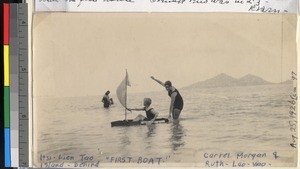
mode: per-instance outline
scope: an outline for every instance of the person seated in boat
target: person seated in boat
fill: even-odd
[[[149,98],[144,98],[144,107],[142,108],[133,108],[135,109],[127,108],[129,111],[135,110],[133,111],[145,111],[146,113],[146,117],[140,114],[134,119],[132,120],[135,121],[146,121],[146,123],[151,124],[154,122],[157,117],[159,113],[156,111],[151,107],[150,106],[152,102],[153,101]]]
[[[114,103],[113,102],[111,98],[109,97],[110,91],[107,91],[103,97],[102,100],[104,108],[109,108],[110,105]]]

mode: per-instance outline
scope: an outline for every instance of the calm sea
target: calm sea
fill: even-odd
[[[289,123],[290,97],[292,90],[292,85],[265,85],[263,86],[237,87],[215,88],[191,90],[180,90],[184,100],[184,109],[181,114],[179,122],[172,122],[168,124],[156,124],[149,126],[111,127],[110,122],[124,119],[124,109],[119,103],[114,95],[110,96],[114,99],[115,103],[110,109],[104,109],[101,102],[102,96],[65,98],[38,98],[34,100],[34,162],[37,167],[44,167],[61,164],[65,167],[73,167],[74,163],[81,164],[85,167],[98,166],[109,166],[113,165],[124,166],[137,166],[141,165],[148,166],[197,166],[201,167],[214,166],[226,166],[230,167],[240,163],[250,167],[256,162],[269,166],[296,166],[296,149],[290,146],[292,139]],[[165,90],[160,92],[148,93],[128,94],[128,101],[129,107],[134,108],[143,107],[143,97],[150,97],[152,101],[152,107],[159,112],[159,117],[167,117],[170,100]],[[128,118],[131,119],[144,112],[133,112],[128,114]],[[226,156],[219,155],[228,153]]]

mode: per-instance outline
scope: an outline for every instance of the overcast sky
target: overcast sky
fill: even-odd
[[[296,68],[296,46],[295,39],[296,17],[284,16],[282,25],[282,15],[230,14],[135,14],[121,13],[117,14],[65,13],[53,13],[49,14],[38,14],[34,16],[34,29],[33,38],[34,42],[33,57],[33,80],[34,96],[76,96],[103,95],[107,89],[114,93],[117,87],[125,76],[126,68],[132,83],[131,92],[145,92],[162,90],[162,88],[149,77],[153,75],[162,81],[171,80],[175,87],[179,88],[211,78],[221,73],[225,73],[231,76],[238,78],[250,73],[259,76],[270,82],[278,82],[290,79],[290,72]]]

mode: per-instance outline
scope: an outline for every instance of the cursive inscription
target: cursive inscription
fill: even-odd
[[[79,0],[79,2],[77,6],[77,7],[81,6],[82,2],[97,2],[97,0]]]
[[[57,155],[40,154],[39,159],[41,162],[41,163],[40,167],[43,168],[66,168],[64,167],[71,168],[69,167],[76,168],[86,168],[86,167],[90,168],[95,167],[99,167],[100,162],[99,160],[95,160],[93,155],[84,154],[80,154],[76,156],[68,154],[62,153]]]
[[[123,9],[127,11],[135,11],[136,8],[139,11],[148,11],[150,6],[150,9],[158,12],[163,11],[177,12],[182,10],[187,12],[191,10],[193,11],[195,10],[200,12],[202,11],[212,11],[216,12],[225,10],[229,12],[245,12],[268,13],[287,13],[296,9],[288,5],[289,2],[278,4],[279,2],[272,1],[266,0],[37,0],[36,4],[37,11],[52,10],[56,11],[56,8],[59,8],[60,4],[66,6],[68,11],[102,11],[110,10],[123,11]],[[174,5],[178,5],[184,9],[174,9]],[[113,4],[108,6],[107,6],[103,4],[109,4]],[[122,5],[126,3],[131,5]],[[163,6],[155,4],[164,4]],[[171,8],[167,9],[169,4]],[[81,9],[73,9],[77,7]],[[47,9],[44,9],[46,5]],[[91,10],[89,7],[93,7]],[[286,0],[291,1],[293,0]]]
[[[152,164],[160,165],[161,163],[166,161],[170,156],[164,158],[162,157],[141,157],[143,156],[137,157],[130,157],[112,156],[110,157],[106,157],[107,162],[112,163],[127,163],[144,164]]]
[[[169,3],[182,4],[186,3],[199,4],[206,4],[210,3],[215,4],[220,4],[225,5],[223,4],[228,4],[231,2],[228,0],[150,0],[151,3]]]
[[[95,158],[95,156],[88,154],[84,154],[72,155],[64,153],[62,153],[57,155],[41,154],[39,155],[40,165],[41,168],[71,168],[69,167],[76,168],[95,168],[99,167],[101,163],[116,163],[114,164],[121,163],[128,163],[140,165],[160,165],[160,164],[165,162],[172,157],[170,155],[165,157],[151,157],[139,156],[135,157],[125,156],[109,156],[105,157],[105,159],[100,160]]]
[[[161,3],[174,3],[181,4],[185,3],[185,0],[150,0],[151,3],[159,2],[158,3],[160,2]]]
[[[262,152],[263,153],[256,152],[258,153],[247,153],[243,152],[235,153],[228,152],[218,153],[211,153],[205,152],[203,155],[205,162],[204,161],[205,167],[240,167],[270,167],[271,165],[268,161],[268,156],[272,157],[270,156],[272,155]],[[272,154],[276,153],[276,157],[274,156],[275,161],[278,157],[277,152],[275,152]]]
[[[290,105],[289,113],[290,121],[289,119],[289,124],[290,130],[292,134],[291,136],[292,142],[291,140],[290,146],[294,148],[297,148],[297,144],[298,140],[297,135],[297,101],[298,96],[297,95],[297,87],[295,86],[294,85],[293,90],[290,95],[290,100],[288,101]],[[292,70],[291,77],[292,75],[291,80],[296,82],[297,80],[297,74],[293,71]]]
[[[133,3],[136,1],[132,0],[103,0],[103,2],[126,2]]]

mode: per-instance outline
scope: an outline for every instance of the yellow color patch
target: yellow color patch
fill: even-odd
[[[9,61],[9,47],[8,45],[4,45],[4,86],[8,86],[10,85],[9,80],[10,82],[9,73],[10,75],[9,68],[10,70]]]

